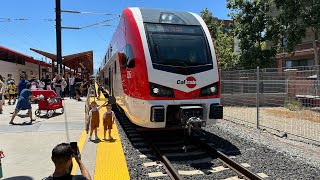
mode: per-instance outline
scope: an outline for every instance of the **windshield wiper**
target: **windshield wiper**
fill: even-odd
[[[171,62],[171,64],[177,65],[181,66],[185,68],[186,67],[188,67],[188,65],[185,61],[177,59],[173,59],[169,61]]]
[[[156,44],[152,38],[152,41],[154,45],[154,49],[155,53],[158,58],[162,63],[166,62],[166,61],[160,54],[159,45],[157,43]]]

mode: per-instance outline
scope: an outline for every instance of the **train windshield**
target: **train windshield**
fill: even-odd
[[[147,23],[145,24],[148,36],[149,46],[153,65],[173,66],[180,67],[201,66],[212,65],[211,55],[208,44],[203,31],[200,26],[195,26],[163,24],[155,24]]]

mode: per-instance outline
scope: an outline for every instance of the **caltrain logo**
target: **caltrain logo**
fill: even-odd
[[[197,85],[196,80],[194,77],[190,76],[185,79],[187,80],[177,80],[177,84],[184,84],[189,88],[193,88]]]

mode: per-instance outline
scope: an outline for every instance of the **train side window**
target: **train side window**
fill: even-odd
[[[127,44],[122,51],[121,55],[122,57],[121,56],[122,62],[122,67],[125,68],[133,68],[132,65],[133,60],[134,62],[134,56],[132,48],[133,47],[129,44]],[[128,65],[130,64],[131,66]],[[130,63],[131,61],[131,65]]]
[[[115,60],[114,67],[114,72],[116,75],[117,65]]]
[[[126,68],[127,59],[126,52],[126,45],[122,50],[120,55],[121,57],[120,56],[121,60],[121,65],[122,63],[121,67],[123,68]]]
[[[109,79],[107,78],[103,79],[105,80],[105,85],[109,85]]]
[[[133,47],[129,44],[127,47],[127,58],[128,56],[127,67],[129,68],[133,68],[135,65],[135,61],[134,54],[132,48]]]

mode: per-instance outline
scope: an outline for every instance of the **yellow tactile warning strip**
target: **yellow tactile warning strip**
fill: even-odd
[[[108,141],[102,140],[104,135],[103,134],[103,122],[102,124],[103,113],[107,110],[104,106],[100,110],[100,123],[98,132],[98,136],[102,141],[98,143],[97,147],[96,158],[96,164],[94,174],[94,180],[103,180],[107,179],[114,180],[119,180],[121,179],[126,180],[130,179],[128,170],[124,154],[122,147],[121,141],[116,124],[113,125],[112,133],[111,134],[114,139],[113,141]],[[98,104],[101,105],[105,102],[103,101],[97,101]],[[105,99],[102,93],[101,95],[101,99]],[[108,139],[108,134],[107,137]]]
[[[79,149],[80,153],[80,155],[82,151],[86,140],[86,131],[82,131],[82,132],[79,139],[77,144],[78,144]],[[73,175],[75,175],[78,165],[78,164],[74,158],[72,160],[73,163],[73,167],[71,173]]]

